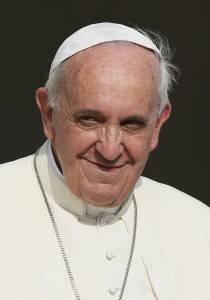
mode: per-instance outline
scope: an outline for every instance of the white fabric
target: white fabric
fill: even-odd
[[[51,167],[60,180],[64,183],[65,183],[65,180],[63,175],[60,171],[55,161],[53,153],[51,146],[51,143],[49,142],[48,141],[46,145],[47,147],[47,154],[49,161],[49,163]]]
[[[86,204],[86,214],[92,216],[97,216],[101,213],[113,214],[113,215],[119,210],[120,206],[115,207],[111,208],[106,208],[96,207],[92,205],[88,204]],[[50,165],[52,169],[63,183],[65,180],[55,161],[50,142],[47,142],[46,147],[47,145],[47,154],[49,161]]]
[[[92,24],[80,29],[66,39],[62,44],[58,50],[51,65],[50,76],[57,66],[63,61],[73,55],[81,51],[96,45],[107,42],[116,41],[128,41],[142,46],[150,49],[156,52],[160,57],[161,55],[159,50],[153,42],[147,37],[138,31],[132,28],[128,27],[124,25],[112,23],[99,23],[97,24]]]
[[[123,300],[136,300],[140,299],[149,300],[210,300],[210,209],[196,200],[172,188],[141,177],[135,188],[138,210],[138,220],[136,246]],[[60,251],[33,169],[33,155],[23,159],[0,166],[0,180],[1,184],[0,203],[0,299],[9,300],[75,300]],[[38,158],[38,167],[69,258],[71,263],[82,300],[105,300],[118,299],[119,293],[127,262],[133,228],[133,204],[130,196],[115,215],[103,213],[96,218],[87,215],[84,202],[73,195],[52,169],[49,163],[47,155],[47,146],[45,143]],[[100,226],[100,221],[102,217],[107,221],[104,226]],[[109,288],[117,291],[115,295],[110,295]]]

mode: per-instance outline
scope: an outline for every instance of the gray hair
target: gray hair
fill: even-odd
[[[153,52],[159,60],[160,66],[160,76],[158,90],[159,97],[158,110],[158,115],[160,115],[163,110],[165,106],[169,101],[168,96],[169,91],[171,91],[173,82],[176,82],[176,76],[179,72],[178,68],[170,62],[173,54],[169,46],[167,39],[162,37],[158,34],[150,31],[145,32],[137,28],[137,30],[149,38],[150,38],[160,51],[161,57],[157,53]],[[65,83],[65,61],[62,61],[48,79],[44,87],[48,90],[48,102],[51,108],[58,109],[59,105],[59,98],[60,92]],[[125,41],[113,41],[108,43],[120,45],[135,45],[131,42]]]
[[[142,29],[137,28],[138,32],[139,31],[153,41],[153,42],[157,47],[159,50],[161,54],[161,59],[155,52],[155,55],[159,58],[160,68],[160,76],[158,90],[159,97],[158,114],[160,115],[164,108],[167,103],[169,102],[168,95],[172,88],[173,83],[176,83],[176,79],[178,74],[180,73],[178,68],[170,62],[172,58],[173,54],[172,50],[170,48],[167,38],[157,33],[148,30],[146,31],[140,30]]]

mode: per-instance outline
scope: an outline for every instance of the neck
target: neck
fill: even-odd
[[[95,216],[96,218],[99,214],[103,213],[112,214],[116,214],[119,209],[121,205],[120,205],[116,207],[107,208],[97,207],[90,204],[86,203],[86,214],[90,216]],[[48,148],[48,155],[50,164],[52,168],[57,175],[58,177],[62,179],[62,181],[65,181],[65,179],[61,171],[60,164],[58,164],[58,161],[57,156],[56,156],[51,143],[49,141]]]
[[[100,214],[105,214],[109,220],[110,224],[116,222],[127,210],[132,200],[133,192],[131,192],[120,207],[109,208],[105,208],[97,207],[88,204],[80,198],[73,194],[69,188],[67,184],[63,175],[59,169],[56,163],[51,147],[50,141],[48,139],[45,144],[41,148],[37,156],[37,165],[38,171],[42,180],[45,191],[48,196],[49,200],[55,202],[64,209],[77,217],[78,219],[93,222],[95,222]]]

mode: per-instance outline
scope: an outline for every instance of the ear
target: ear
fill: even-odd
[[[52,120],[52,108],[49,106],[48,101],[48,92],[46,88],[42,87],[38,89],[36,93],[36,101],[41,113],[42,117],[43,126],[45,135],[48,139],[52,140],[54,136],[54,128]]]
[[[159,138],[160,131],[162,127],[162,125],[166,122],[170,115],[171,111],[171,104],[168,102],[165,106],[161,114],[157,120],[156,126],[154,131],[153,134],[151,143],[150,147],[150,151],[154,150],[157,147]]]

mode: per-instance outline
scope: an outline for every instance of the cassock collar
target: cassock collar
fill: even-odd
[[[98,216],[102,214],[106,216],[106,224],[110,224],[113,223],[121,217],[127,210],[132,199],[133,191],[130,194],[121,206],[122,207],[108,208],[101,208],[95,207],[86,203],[81,199],[74,195],[69,188],[62,174],[58,168],[53,155],[50,142],[48,139],[41,148],[37,157],[37,163],[43,185],[48,197],[53,201],[54,201],[63,208],[77,216],[79,220],[80,219],[86,220],[90,219],[97,220]]]

